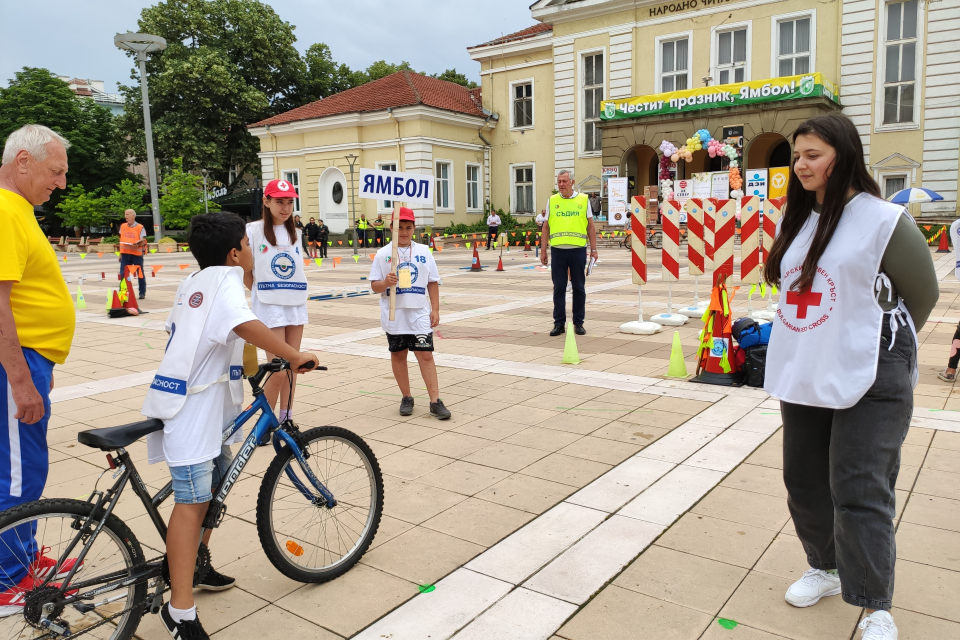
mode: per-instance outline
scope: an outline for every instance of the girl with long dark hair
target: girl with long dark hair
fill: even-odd
[[[765,280],[782,288],[767,355],[765,390],[780,400],[783,425],[783,471],[790,513],[811,568],[784,595],[788,603],[801,608],[814,605],[823,597],[841,594],[846,602],[867,609],[860,626],[863,640],[896,640],[897,630],[890,612],[894,590],[895,538],[895,486],[900,464],[900,449],[910,424],[917,373],[916,327],[922,327],[939,296],[934,264],[922,234],[903,208],[881,199],[879,188],[866,169],[861,141],[853,123],[841,114],[831,114],[804,121],[794,133],[794,158],[783,216],[764,271]]]
[[[307,300],[307,284],[304,269],[302,246],[302,232],[296,228],[293,214],[294,200],[299,197],[293,185],[284,180],[271,180],[265,188],[262,209],[262,219],[247,224],[247,237],[254,254],[254,269],[245,274],[244,284],[251,289],[251,309],[258,319],[289,345],[299,351],[304,325],[308,323]],[[279,418],[281,422],[287,418],[290,405],[290,391],[283,376],[274,376],[263,389],[272,407],[280,396]],[[268,361],[275,355],[266,353]]]

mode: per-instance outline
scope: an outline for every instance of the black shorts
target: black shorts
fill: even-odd
[[[391,353],[400,352],[407,350],[430,352],[434,351],[433,336],[432,332],[424,334],[391,334],[387,333],[388,348]]]

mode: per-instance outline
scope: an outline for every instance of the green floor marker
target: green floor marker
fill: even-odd
[[[776,415],[780,413],[779,411],[774,411],[776,412],[761,412],[761,415]]]
[[[717,622],[724,628],[729,630],[734,628],[739,625],[736,621],[728,619],[722,618],[718,618]]]
[[[418,585],[418,589],[420,593],[429,593],[435,590],[435,585],[430,584],[432,585]]]
[[[147,343],[145,343],[148,348],[152,349],[152,347]]]

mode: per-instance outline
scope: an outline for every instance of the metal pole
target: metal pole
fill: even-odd
[[[354,249],[353,253],[356,255],[358,251],[357,245],[358,239],[356,227],[355,197],[354,180],[354,166],[358,158],[352,154],[347,155],[349,156],[345,156],[348,161],[350,169],[351,210],[351,224],[353,229],[354,241],[353,247]]]
[[[202,172],[203,174],[204,198],[205,214],[209,213],[208,204],[207,179],[207,170],[204,169]]]
[[[155,237],[154,242],[158,242],[162,237],[164,231],[159,209],[158,186],[153,144],[148,93],[148,82],[146,66],[147,53],[141,50],[137,55],[140,72],[142,100],[144,116],[144,126],[146,145],[148,170]]]

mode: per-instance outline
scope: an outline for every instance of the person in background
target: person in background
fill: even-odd
[[[330,232],[329,228],[321,218],[318,227],[318,240],[320,251],[320,258],[326,258]]]
[[[953,384],[956,380],[956,373],[960,359],[960,324],[958,324],[951,342],[951,348],[946,369],[938,374],[938,378],[942,381]],[[960,279],[960,218],[951,224],[949,231],[949,237],[950,241],[953,245],[955,253],[955,278]]]
[[[632,232],[632,212],[628,211],[626,214],[625,231]],[[631,249],[632,233],[627,233],[624,237],[622,245],[626,247],[629,251]]]
[[[144,299],[146,291],[146,280],[143,273],[145,248],[147,235],[144,226],[136,222],[136,212],[130,208],[124,212],[125,222],[120,227],[120,277],[127,277],[127,267],[132,266],[139,268],[138,275],[139,299]]]
[[[369,223],[366,218],[365,214],[361,214],[359,219],[356,222],[356,235],[358,246],[362,247],[366,245],[366,240],[367,230],[369,227]]]
[[[599,217],[602,209],[602,204],[601,199],[597,193],[591,193],[589,197],[590,201],[591,210],[594,217]]]
[[[840,595],[846,603],[865,609],[860,640],[897,640],[898,631],[891,613],[896,559],[895,490],[901,459],[901,447],[910,426],[918,377],[916,328],[922,327],[939,298],[936,270],[923,235],[903,207],[883,200],[880,189],[864,164],[862,142],[856,126],[845,116],[835,112],[800,123],[793,137],[794,158],[783,215],[764,270],[764,279],[783,291],[768,347],[763,389],[781,402],[783,474],[789,512],[809,567],[785,592],[785,601],[796,607],[810,607],[825,597]]]
[[[487,219],[488,231],[487,244],[486,249],[490,251],[499,234],[499,228],[501,224],[501,219],[494,209],[491,212]]]
[[[384,222],[381,215],[379,213],[376,219],[373,224],[374,229],[375,233],[375,247],[384,247]]]
[[[48,128],[40,125],[27,125],[11,133],[5,142],[0,169],[0,434],[0,511],[41,498],[49,471],[47,427],[52,412],[49,395],[54,385],[54,367],[67,361],[75,330],[76,316],[71,295],[63,279],[55,252],[38,224],[33,208],[46,202],[56,189],[65,189],[69,142]],[[58,574],[73,567],[76,559],[67,559],[59,566],[56,557],[47,557],[48,550],[39,548],[34,537],[35,523],[26,522],[0,535],[0,617],[23,613],[27,593],[53,571]]]
[[[319,227],[316,223],[313,217],[311,217],[307,225],[305,225],[304,230],[307,242],[309,255],[312,259],[317,257],[317,245],[319,233]]]
[[[301,216],[296,214],[295,219],[295,228],[300,231],[300,235],[302,239],[302,247],[305,254],[308,248],[306,235],[303,230],[304,230],[304,226],[301,220]]]

